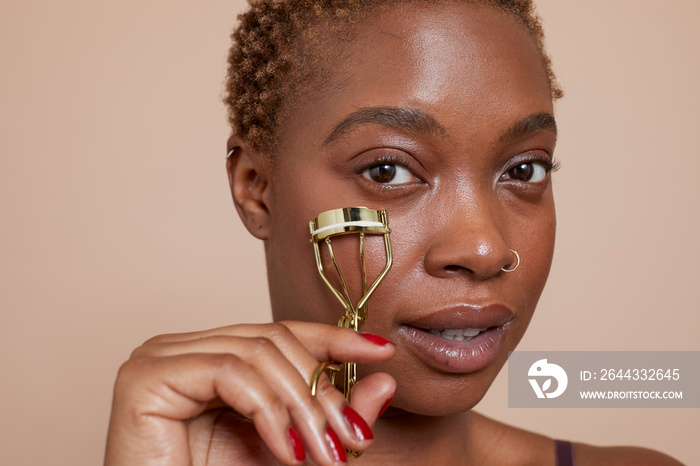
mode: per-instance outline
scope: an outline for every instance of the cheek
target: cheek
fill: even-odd
[[[513,286],[517,291],[518,306],[522,311],[520,318],[526,325],[530,320],[546,283],[552,262],[555,240],[556,222],[553,202],[549,202],[537,212],[523,219],[517,226],[518,235],[516,240],[512,242],[511,248],[517,251],[520,256],[520,264],[517,270],[509,274],[508,278],[513,281]]]
[[[275,320],[285,319],[320,322],[335,325],[344,312],[344,307],[319,274],[308,222],[327,210],[355,205],[351,200],[331,198],[316,193],[312,190],[298,190],[294,195],[276,196],[271,221],[271,233],[266,245],[266,249],[272,306]],[[324,272],[339,293],[344,296],[346,287],[354,306],[364,296],[359,234],[348,234],[331,238],[331,247],[344,281],[341,281],[335,265],[331,259],[330,249],[324,240],[318,243]],[[386,264],[386,256],[383,235],[364,235],[364,251],[367,288],[380,275]]]
[[[545,207],[540,214],[532,221],[527,222],[522,228],[521,240],[516,244],[529,259],[528,264],[523,261],[523,265],[529,270],[529,274],[533,275],[532,279],[542,283],[543,286],[547,278],[551,264],[554,250],[556,226],[556,222],[553,203],[552,202],[551,208]]]
[[[291,194],[273,196],[273,206],[270,221],[270,234],[265,244],[269,287],[274,320],[287,319],[291,320],[323,322],[333,324],[337,318],[320,310],[331,305],[333,297],[323,284],[317,270],[308,223],[320,212],[313,202],[314,196],[299,192],[298,196]]]

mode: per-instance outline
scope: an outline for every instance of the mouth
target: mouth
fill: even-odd
[[[466,306],[453,307],[436,312],[415,321],[401,325],[398,332],[405,348],[431,367],[439,371],[451,373],[470,373],[484,369],[490,365],[499,353],[503,337],[515,315],[507,307],[499,305],[480,307]]]
[[[463,341],[467,342],[471,340],[479,334],[488,330],[488,328],[468,328],[464,329],[443,329],[439,330],[435,329],[430,330],[424,329],[420,330],[431,332],[430,333],[444,339],[455,341]]]

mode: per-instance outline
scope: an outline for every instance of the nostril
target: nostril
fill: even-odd
[[[511,261],[514,256],[506,247],[502,237],[497,229],[489,227],[488,229],[481,228],[475,232],[465,232],[461,230],[451,230],[447,228],[431,243],[423,258],[426,272],[436,277],[451,278],[461,277],[479,281],[494,277],[502,276],[501,268],[507,262]]]

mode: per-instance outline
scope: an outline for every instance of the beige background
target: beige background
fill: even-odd
[[[2,0],[0,7],[0,339],[0,463],[10,465],[85,465],[101,463],[114,374],[133,348],[151,335],[269,319],[261,246],[243,231],[230,202],[224,168],[225,143],[228,133],[221,97],[229,30],[243,1],[94,1]],[[564,167],[555,177],[560,228],[552,277],[521,349],[564,350],[698,350],[698,303],[700,160],[697,150],[700,69],[698,57],[700,4],[694,0],[589,0],[585,1],[539,0],[551,54],[568,96],[557,106],[561,135],[558,153]],[[487,414],[549,435],[601,444],[636,444],[661,449],[688,463],[697,463],[698,410],[508,410],[504,372],[479,408]]]

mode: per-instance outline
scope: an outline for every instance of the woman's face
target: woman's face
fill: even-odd
[[[379,10],[357,26],[352,41],[343,47],[331,73],[299,99],[280,127],[279,145],[265,196],[270,216],[266,247],[274,318],[335,323],[344,311],[317,274],[307,222],[327,210],[355,205],[388,210],[395,265],[370,301],[369,318],[362,331],[379,334],[398,344],[396,357],[384,364],[359,370],[389,372],[399,383],[394,405],[419,414],[441,415],[467,410],[481,399],[527,327],[546,280],[554,247],[555,215],[549,170],[556,140],[549,81],[535,43],[520,23],[492,7],[449,3],[440,5],[410,4]],[[357,290],[357,238],[345,237],[337,241],[338,255],[353,287]],[[368,238],[367,255],[371,277],[376,275],[385,262],[381,237]],[[513,249],[521,256],[519,268],[510,274],[500,270],[514,265]],[[458,341],[470,329],[483,330],[469,341]]]

